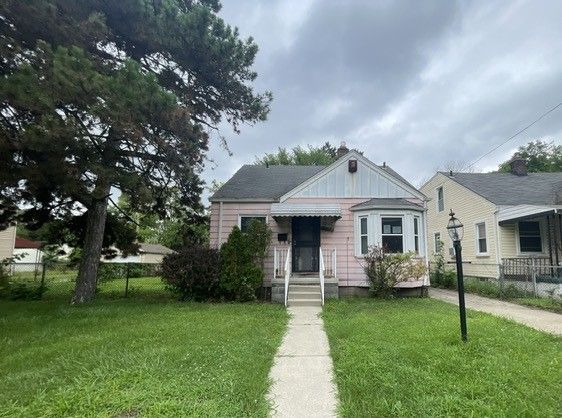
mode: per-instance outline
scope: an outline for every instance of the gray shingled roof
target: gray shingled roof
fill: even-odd
[[[495,173],[453,173],[452,179],[467,188],[490,201],[498,205],[511,205],[530,204],[539,205],[562,204],[562,172],[550,173],[530,173],[526,176],[519,176],[509,173]],[[449,173],[442,172],[443,175],[449,177]]]
[[[374,198],[369,200],[355,205],[350,208],[352,211],[357,210],[371,209],[382,208],[402,208],[406,209],[408,208],[416,210],[425,210],[422,206],[411,202],[403,198]]]
[[[145,253],[156,254],[162,254],[164,255],[174,253],[174,251],[169,248],[164,246],[160,244],[140,243],[139,244],[139,252]]]
[[[216,192],[211,196],[210,200],[233,199],[239,199],[276,200],[316,174],[323,170],[327,166],[295,166],[277,165],[267,167],[263,165],[244,165]],[[407,184],[416,190],[416,188],[387,165],[379,167],[398,180]]]
[[[244,165],[212,196],[210,200],[231,199],[253,199],[276,200],[325,168],[325,166],[282,166]]]

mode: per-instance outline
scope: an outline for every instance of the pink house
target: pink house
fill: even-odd
[[[348,151],[343,143],[338,150],[338,159],[329,166],[275,166],[245,165],[211,197],[211,219],[210,238],[211,246],[218,247],[225,242],[233,227],[237,225],[244,231],[250,221],[256,218],[266,223],[273,232],[270,254],[266,262],[266,275],[264,286],[274,301],[292,304],[322,304],[325,298],[368,292],[368,283],[363,268],[363,258],[371,245],[378,245],[394,252],[415,252],[422,262],[426,262],[426,197],[386,164],[378,166],[356,151]],[[428,284],[427,276],[416,280],[399,284],[401,288],[421,290]]]

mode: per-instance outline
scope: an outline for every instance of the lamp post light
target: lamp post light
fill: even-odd
[[[467,334],[466,313],[464,291],[463,269],[462,262],[462,253],[461,241],[463,237],[464,228],[459,219],[455,218],[452,208],[449,215],[450,217],[447,227],[448,233],[453,243],[455,252],[456,262],[459,303],[460,316],[461,336],[463,341],[467,342]]]

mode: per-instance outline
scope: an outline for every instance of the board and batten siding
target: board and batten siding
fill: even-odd
[[[457,217],[464,225],[464,237],[461,242],[462,246],[463,266],[464,274],[468,276],[485,277],[498,277],[498,244],[497,235],[499,234],[502,244],[508,240],[506,234],[498,233],[497,219],[495,213],[497,209],[496,205],[461,185],[442,173],[437,173],[432,179],[421,188],[422,192],[431,199],[428,203],[427,220],[427,246],[431,261],[435,252],[434,237],[437,232],[441,234],[441,240],[444,244],[443,252],[446,261],[454,261],[454,256],[449,256],[449,249],[453,246],[446,228],[449,218],[451,208]],[[486,226],[487,255],[477,255],[476,230],[476,225],[484,221]],[[444,211],[438,212],[437,191],[438,187],[443,187]],[[455,267],[451,263],[451,268]]]
[[[16,234],[16,226],[11,226],[4,230],[0,231],[0,260],[3,260],[7,258],[12,258],[14,251],[15,240]]]
[[[351,174],[348,170],[347,159],[343,163],[335,166],[329,171],[294,194],[290,197],[301,198],[330,197],[335,198],[363,198],[363,200],[370,198],[391,198],[414,197],[413,193],[405,188],[394,178],[390,174],[384,173],[384,167],[377,171],[370,168],[367,164],[360,160],[358,160],[357,172]]]

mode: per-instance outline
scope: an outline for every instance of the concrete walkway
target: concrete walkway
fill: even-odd
[[[328,339],[323,328],[323,322],[319,315],[322,307],[297,307],[288,308],[291,315],[288,330],[276,355],[273,367],[270,372],[270,377],[273,382],[268,397],[272,404],[271,417],[335,417],[337,405],[337,389],[333,381],[333,366],[329,351]]]
[[[492,314],[510,319],[541,331],[559,335],[562,335],[562,315],[555,313],[531,308],[516,304],[471,294],[465,294],[465,302],[467,308]],[[458,305],[458,293],[455,291],[431,288],[429,293],[430,297]]]

